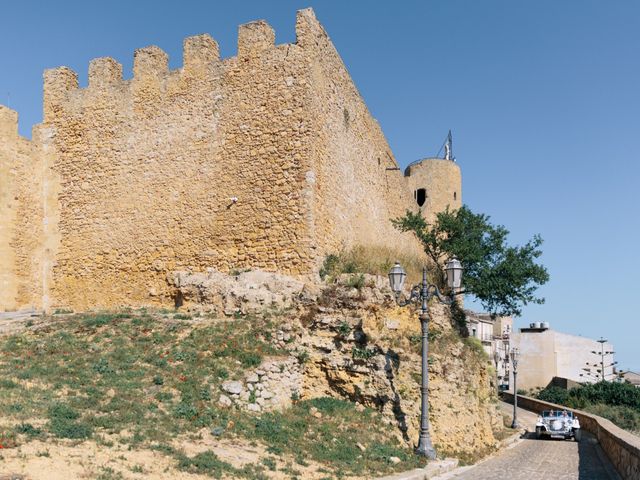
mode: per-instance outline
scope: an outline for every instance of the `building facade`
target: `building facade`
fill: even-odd
[[[488,313],[482,313],[466,310],[467,327],[470,337],[478,339],[482,344],[485,351],[493,363],[496,371],[497,381],[500,388],[507,388],[509,380],[510,368],[509,352],[511,347],[510,341],[513,327],[513,319],[509,316],[493,316]]]
[[[517,388],[526,390],[546,387],[554,377],[558,377],[581,383],[592,383],[604,380],[610,381],[616,378],[613,348],[611,343],[559,332],[551,329],[547,323],[535,323],[526,328],[522,328],[513,334],[511,340],[512,346],[518,348],[520,353],[518,368]]]
[[[624,372],[620,372],[619,377],[624,381],[628,382],[637,387],[640,387],[640,374],[632,371],[626,371]]]

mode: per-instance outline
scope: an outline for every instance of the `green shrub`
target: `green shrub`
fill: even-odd
[[[346,337],[349,335],[352,329],[350,325],[347,321],[342,321],[338,327],[338,331],[341,336]]]
[[[331,397],[319,397],[304,402],[308,405],[317,408],[320,412],[331,415],[341,412],[347,412],[354,409],[354,404],[351,402]]]
[[[70,406],[64,403],[54,403],[49,407],[48,411],[48,415],[50,419],[57,419],[74,420],[79,418],[80,414]]]
[[[85,439],[90,437],[92,433],[92,430],[90,426],[84,423],[62,418],[52,418],[49,423],[49,431],[56,436],[60,438],[79,439]]]
[[[483,346],[481,341],[477,338],[473,337],[467,337],[463,339],[466,346],[470,348],[471,351],[480,356],[488,358],[488,356]]]
[[[628,406],[640,411],[640,389],[628,383],[606,382],[599,382],[592,384],[586,384],[582,386],[571,389],[570,395],[578,400],[582,400],[588,403],[594,404],[599,403],[610,405]]]
[[[247,368],[256,367],[261,364],[262,360],[262,356],[256,352],[241,352],[238,354],[238,358],[241,363],[243,367]]]
[[[100,374],[106,374],[115,373],[115,370],[110,366],[108,361],[104,358],[100,358],[92,367],[94,371]]]
[[[376,349],[369,349],[365,347],[360,347],[354,346],[352,349],[352,359],[360,359],[367,360],[371,358],[376,355]]]
[[[274,471],[276,471],[276,462],[274,458],[272,457],[266,457],[262,459],[261,463],[266,466],[269,470]]]
[[[540,392],[537,396],[538,399],[544,401],[561,405],[568,405],[569,401],[569,392],[565,389],[558,387],[554,386],[550,386]]]
[[[174,416],[178,418],[182,418],[186,419],[191,420],[195,419],[198,415],[198,410],[196,406],[188,402],[182,401],[175,406],[174,411]]]
[[[85,316],[83,320],[83,325],[88,328],[96,328],[104,326],[111,323],[116,320],[121,319],[130,318],[131,315],[127,313],[101,313]]]
[[[30,437],[37,437],[42,435],[43,431],[39,428],[35,427],[29,423],[21,423],[14,428],[14,431],[17,433],[26,435]]]
[[[359,290],[363,288],[365,285],[365,279],[363,274],[359,274],[357,275],[352,275],[348,280],[346,284],[349,288],[354,288]]]
[[[339,256],[334,254],[330,254],[326,256],[322,266],[319,272],[320,277],[323,281],[327,277],[334,274],[338,271],[338,267],[340,262]]]
[[[469,333],[466,318],[466,314],[464,310],[460,305],[456,299],[450,306],[451,315],[451,319],[453,326],[461,337],[464,338],[469,337]]]
[[[585,408],[586,411],[593,414],[598,415],[611,421],[619,427],[629,431],[636,432],[640,432],[640,411],[627,406],[615,405],[596,404],[594,405],[590,405]]]
[[[305,363],[309,360],[310,356],[309,353],[305,350],[300,350],[297,354],[297,359],[300,364],[304,364]]]
[[[4,379],[0,379],[0,389],[11,389],[19,387],[19,384],[10,379],[6,379],[2,378]]]
[[[102,472],[96,477],[96,480],[124,480],[124,477],[122,473],[117,471],[110,467],[101,467]]]

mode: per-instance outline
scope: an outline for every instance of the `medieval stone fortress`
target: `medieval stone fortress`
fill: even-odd
[[[314,275],[326,254],[356,245],[389,245],[418,251],[417,243],[394,229],[388,220],[421,207],[428,216],[447,207],[459,208],[462,198],[460,169],[452,159],[429,159],[412,164],[402,173],[376,120],[371,116],[327,34],[310,9],[297,12],[295,44],[274,45],[274,30],[263,20],[239,26],[238,56],[221,60],[217,43],[208,34],[184,39],[183,67],[170,72],[166,53],[154,46],[136,50],[132,80],[123,80],[122,66],[112,58],[97,58],[90,63],[88,87],[80,89],[76,73],[65,66],[44,72],[44,121],[34,127],[32,141],[18,136],[16,112],[0,106],[0,310],[70,308],[79,309],[173,303],[175,294],[166,279],[174,271],[213,268],[222,272],[250,267],[296,275]]]
[[[96,58],[88,66],[88,85],[80,87],[77,73],[64,66],[44,71],[43,120],[28,139],[18,134],[18,112],[0,104],[0,412],[0,448],[14,449],[2,456],[1,480],[7,468],[38,480],[60,470],[66,478],[187,478],[200,474],[218,478],[362,479],[424,467],[394,478],[430,478],[463,462],[473,463],[517,441],[522,444],[477,467],[446,478],[533,478],[525,468],[512,477],[503,466],[530,463],[543,478],[576,478],[576,471],[594,478],[640,479],[640,445],[636,436],[595,415],[579,412],[583,428],[595,436],[587,443],[529,443],[539,410],[558,407],[532,395],[557,376],[572,384],[614,377],[612,344],[553,332],[545,322],[514,333],[513,318],[462,310],[426,281],[419,287],[403,286],[421,301],[420,320],[382,272],[342,267],[327,273],[327,265],[359,250],[405,255],[421,271],[430,261],[420,240],[391,223],[409,212],[419,212],[431,224],[438,213],[462,208],[462,178],[449,135],[442,156],[417,159],[401,170],[377,121],[373,118],[331,40],[311,9],[297,11],[294,43],[275,45],[275,31],[263,20],[239,25],[236,57],[221,58],[218,43],[206,33],[184,39],[182,67],[171,71],[167,54],[155,45],[135,50],[131,79],[113,57]],[[438,454],[414,456],[412,441],[428,429]],[[506,402],[516,397],[527,410],[519,425]],[[518,357],[520,361],[520,385],[533,396],[514,395]]]

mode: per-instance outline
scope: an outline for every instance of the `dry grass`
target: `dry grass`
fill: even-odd
[[[343,273],[363,273],[386,276],[396,261],[400,262],[407,273],[407,283],[416,283],[421,280],[423,267],[427,265],[429,269],[430,280],[433,274],[432,268],[425,256],[420,256],[404,251],[382,246],[364,246],[360,245],[347,250],[343,250],[336,254],[327,255],[320,276],[331,278]]]
[[[276,348],[270,341],[284,317],[273,323],[275,313],[242,316],[233,320],[203,321],[182,315],[141,310],[112,313],[76,314],[42,326],[0,338],[0,410],[4,413],[0,426],[0,447],[11,450],[17,447],[37,451],[47,445],[52,451],[46,455],[59,464],[68,460],[65,446],[74,445],[74,458],[93,457],[92,449],[96,444],[114,460],[96,478],[140,478],[127,471],[129,463],[120,461],[122,451],[148,459],[155,453],[168,471],[162,478],[182,478],[182,472],[220,478],[259,480],[270,478],[370,478],[423,465],[420,459],[388,433],[389,427],[380,414],[368,409],[360,412],[352,402],[331,398],[298,400],[289,408],[255,415],[238,408],[223,408],[218,403],[222,383],[228,379],[241,379],[267,357],[293,354]],[[240,466],[232,464],[235,452],[225,456],[215,449],[219,442],[260,445],[269,454],[260,461]],[[29,468],[36,469],[40,456],[23,457]],[[81,468],[77,461],[71,460],[66,468]],[[321,412],[321,418],[311,415],[312,407]],[[401,463],[393,464],[390,457],[400,457]],[[70,479],[80,477],[68,469]],[[292,458],[296,461],[291,467],[285,466]],[[198,445],[208,445],[207,451],[199,449]]]

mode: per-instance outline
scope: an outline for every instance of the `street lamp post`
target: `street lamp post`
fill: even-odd
[[[511,427],[514,429],[519,427],[517,420],[517,371],[519,352],[518,348],[512,347],[510,354],[513,371],[513,380],[514,378],[513,386],[514,398],[513,415],[513,419]]]
[[[421,407],[420,428],[418,444],[415,450],[417,454],[432,459],[436,459],[436,452],[432,444],[429,429],[428,404],[428,324],[429,320],[428,301],[435,296],[444,304],[452,304],[456,290],[460,288],[463,269],[461,263],[454,258],[447,262],[445,269],[447,274],[447,282],[452,294],[449,298],[442,295],[437,286],[429,284],[427,278],[427,269],[423,268],[422,283],[412,287],[410,297],[406,299],[401,299],[401,294],[406,275],[404,270],[397,261],[388,274],[391,288],[394,293],[396,302],[399,306],[405,306],[414,303],[419,303],[421,307],[419,318],[421,322],[422,336],[422,357],[421,366],[422,370],[421,393]]]
[[[499,380],[500,378],[499,371],[500,353],[498,349],[497,342],[496,344],[493,356],[496,372],[496,386],[497,394],[499,397],[500,391],[500,384]]]

